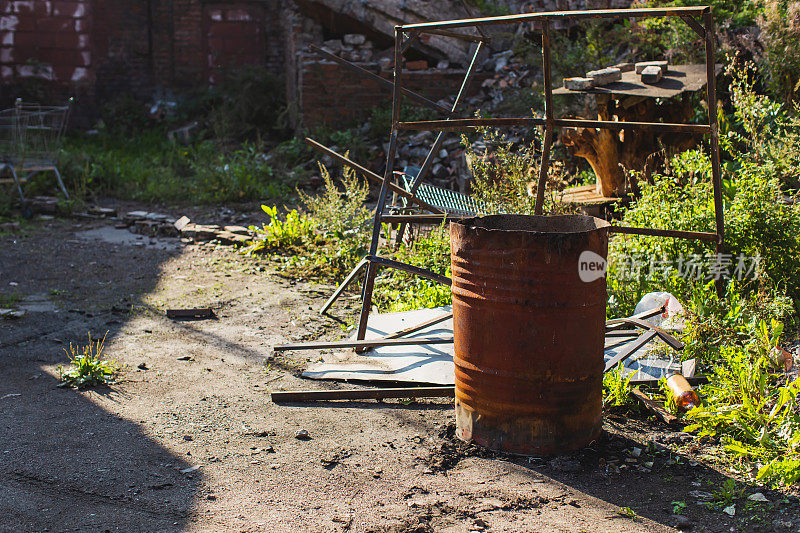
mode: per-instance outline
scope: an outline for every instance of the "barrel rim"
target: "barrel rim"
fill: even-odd
[[[609,228],[611,224],[606,220],[588,215],[553,215],[549,216],[510,214],[496,214],[477,216],[450,222],[451,226],[461,226],[465,230],[485,231],[491,233],[520,233],[536,235],[579,235]],[[502,222],[513,223],[517,226],[526,221],[531,225],[531,230],[518,227],[491,227],[501,225]],[[546,227],[562,225],[558,229]],[[540,228],[535,226],[545,226]]]

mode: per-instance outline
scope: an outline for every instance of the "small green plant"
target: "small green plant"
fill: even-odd
[[[624,518],[630,519],[634,521],[638,521],[642,519],[639,516],[631,507],[626,506],[618,509],[616,514]]]
[[[242,253],[248,255],[265,250],[275,249],[283,247],[300,245],[313,234],[313,222],[308,216],[293,209],[286,214],[282,221],[276,206],[261,205],[262,210],[270,216],[270,222],[260,228],[254,226],[250,227],[256,234],[253,244],[243,249]]]
[[[94,386],[112,384],[121,366],[114,359],[104,359],[104,345],[106,338],[105,334],[102,340],[93,341],[90,332],[88,345],[78,346],[70,343],[69,349],[65,351],[70,359],[69,366],[65,368],[59,365],[58,369],[63,385],[81,389]]]
[[[744,494],[744,487],[740,487],[734,478],[727,478],[718,489],[712,492],[713,499],[710,503],[715,507],[721,509],[725,508],[735,503],[737,499],[741,498]]]
[[[19,303],[21,299],[20,295],[16,293],[8,294],[4,294],[0,293],[0,308],[12,308],[16,307]]]
[[[672,513],[677,515],[681,515],[685,512],[687,505],[684,501],[673,501],[671,502],[672,508]]]
[[[631,373],[626,376],[623,375],[623,365],[619,364],[615,370],[607,372],[603,375],[603,405],[610,407],[623,407],[632,403],[630,388],[630,381],[635,373]]]

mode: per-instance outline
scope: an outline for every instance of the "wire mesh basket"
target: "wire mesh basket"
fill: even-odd
[[[23,167],[31,169],[37,166],[50,166],[55,164],[57,154],[66,125],[66,121],[69,111],[69,105],[63,106],[44,106],[39,104],[17,101],[15,106],[16,122],[16,129],[19,139],[17,160],[22,162]]]
[[[16,185],[22,202],[25,202],[21,184],[40,172],[50,171],[55,174],[58,184],[65,197],[69,198],[57,167],[57,158],[62,136],[65,130],[72,99],[65,106],[47,106],[36,103],[27,103],[18,98],[13,108],[0,111],[0,170],[4,175],[11,174]]]

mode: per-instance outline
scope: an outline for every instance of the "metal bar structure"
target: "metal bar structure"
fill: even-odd
[[[372,299],[375,277],[380,266],[399,269],[447,284],[451,280],[432,272],[379,256],[378,247],[382,223],[435,223],[464,217],[450,217],[439,210],[416,199],[416,189],[426,176],[433,154],[447,131],[468,131],[478,127],[545,126],[534,213],[539,214],[543,212],[550,152],[556,128],[586,127],[616,131],[631,130],[710,135],[716,228],[714,232],[611,226],[610,232],[622,234],[691,239],[715,243],[718,255],[724,248],[724,220],[716,106],[714,21],[709,6],[681,7],[545,12],[400,25],[395,27],[394,82],[389,81],[323,51],[323,55],[360,74],[380,78],[382,85],[392,88],[392,114],[389,149],[383,178],[323,147],[314,147],[349,165],[373,181],[380,180],[381,186],[374,218],[372,239],[366,261],[366,273],[362,290],[362,307],[355,341],[344,341],[362,352]],[[652,17],[675,17],[681,19],[696,33],[704,39],[706,56],[708,124],[687,124],[648,122],[633,122],[556,118],[553,102],[550,31],[552,22],[560,20],[615,19],[638,19]],[[537,22],[542,34],[542,51],[544,90],[544,117],[456,118],[455,113],[472,76],[478,52],[488,38],[481,29],[491,26]],[[453,106],[449,110],[403,87],[404,54],[412,42],[424,34],[431,34],[474,41],[478,43],[473,57]],[[436,141],[410,191],[406,191],[392,182],[399,133],[406,130],[437,131]],[[402,121],[400,116],[401,102],[405,96],[446,113],[443,119],[423,121]],[[645,345],[648,340],[658,336],[676,349],[682,349],[682,344],[668,334],[634,317],[607,324],[613,330],[625,325],[648,329],[634,344]],[[433,214],[401,215],[387,215],[383,214],[389,190]],[[479,35],[468,35],[454,30],[467,28],[476,29]]]

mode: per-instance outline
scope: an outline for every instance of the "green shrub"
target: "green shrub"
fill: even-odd
[[[384,269],[376,282],[376,303],[380,308],[393,312],[450,305],[452,300],[450,287],[446,285],[401,271],[389,269]],[[443,225],[431,231],[429,235],[417,238],[411,246],[403,245],[392,255],[395,260],[426,269],[447,277],[451,277],[449,230]]]
[[[257,252],[301,245],[313,235],[313,222],[311,218],[295,209],[288,211],[281,221],[277,207],[262,205],[261,209],[271,217],[269,223],[261,227],[251,226],[255,234],[252,244],[242,250],[242,254],[249,255]]]
[[[796,205],[783,203],[785,179],[774,171],[787,163],[782,157],[793,150],[782,131],[786,128],[784,114],[767,97],[755,94],[748,78],[740,75],[733,84],[734,115],[723,123],[726,131],[722,138],[725,238],[725,256],[716,257],[708,244],[693,240],[617,235],[610,241],[609,288],[612,295],[610,314],[628,314],[643,293],[665,289],[686,301],[713,276],[726,270],[737,283],[738,289],[748,293],[771,290],[788,295],[797,307],[800,302],[800,210]],[[642,196],[624,215],[624,225],[695,231],[715,231],[714,205],[709,157],[700,148],[674,157],[668,172],[653,176],[651,184],[640,179]],[[696,266],[713,264],[716,259],[719,268],[701,270]]]
[[[487,205],[487,214],[503,213],[534,214],[538,179],[541,162],[541,157],[536,147],[536,142],[516,146],[504,140],[503,136],[496,130],[485,129],[481,131],[487,147],[487,153],[479,154],[474,152],[466,137],[462,137],[462,142],[466,147],[466,156],[473,175],[472,185],[473,195]],[[544,214],[563,214],[575,211],[561,201],[561,194],[566,184],[562,172],[562,165],[552,160],[548,170],[548,179],[543,210]]]
[[[765,44],[764,56],[762,65],[767,74],[767,78],[775,95],[787,103],[797,101],[800,93],[800,3],[795,0],[764,0],[764,9],[758,22],[763,32],[762,40]]]
[[[783,327],[779,321],[773,321],[769,327],[762,319],[754,330],[746,345],[732,344],[722,346],[719,360],[714,364],[709,384],[700,387],[704,398],[703,405],[694,408],[686,415],[691,423],[685,430],[698,432],[698,436],[708,436],[721,439],[726,459],[733,468],[754,480],[781,485],[792,485],[800,479],[800,379],[789,380],[785,374],[775,372],[779,369],[772,355],[779,342]]]

